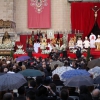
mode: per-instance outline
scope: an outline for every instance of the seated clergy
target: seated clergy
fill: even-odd
[[[47,40],[45,36],[45,34],[44,34],[42,39],[41,40],[40,45],[40,49],[46,49],[47,45]]]
[[[83,46],[83,42],[81,38],[78,38],[76,46],[81,48],[82,50]]]
[[[100,50],[100,35],[98,35],[98,37],[95,42],[97,50]]]
[[[34,43],[34,49],[35,53],[38,53],[38,49],[40,48],[40,43],[38,41]]]
[[[74,43],[74,39],[72,38],[70,38],[68,45],[69,43],[69,49],[70,49],[74,48],[75,44]]]
[[[84,47],[85,48],[86,48],[90,47],[90,43],[87,36],[86,38],[85,36],[85,39],[83,43]]]

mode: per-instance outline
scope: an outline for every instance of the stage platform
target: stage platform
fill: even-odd
[[[92,49],[90,49],[90,55],[94,57],[95,58],[100,58],[100,50]],[[76,58],[76,54],[74,53],[69,52],[69,50],[67,51],[68,57],[76,59],[74,58]],[[85,52],[81,54],[84,55],[86,58],[87,56],[87,52]]]
[[[94,58],[100,58],[100,50],[92,49],[91,48],[90,53]]]
[[[99,51],[95,49],[91,49],[90,52],[91,56],[93,56],[95,58],[100,58],[100,51]],[[37,53],[32,53],[32,56],[39,58],[40,57],[44,58],[48,58],[49,56],[49,54],[45,54]],[[69,52],[69,49],[67,52],[68,57],[75,59],[76,59],[76,54],[74,53]],[[27,53],[25,54],[15,54],[14,53],[13,58],[17,58],[21,56],[28,55]],[[87,52],[81,54],[84,55],[86,58],[87,56]],[[62,56],[62,54],[59,55]]]
[[[49,54],[45,54],[37,53],[32,53],[32,56],[35,57],[39,58],[40,57],[44,58],[44,59],[49,57]],[[13,58],[17,58],[21,56],[24,56],[29,55],[27,53],[25,54],[15,54],[14,53]]]

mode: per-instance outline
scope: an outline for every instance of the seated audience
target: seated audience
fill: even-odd
[[[91,93],[89,91],[87,86],[83,85],[79,87],[81,88],[80,89],[79,100],[93,100],[92,97]]]
[[[13,100],[13,97],[12,93],[5,93],[3,97],[3,100]]]
[[[37,88],[36,99],[34,100],[56,100],[57,98],[57,96],[56,95],[50,87],[51,86],[47,86],[41,85]],[[50,91],[51,94],[52,92],[52,96],[50,96],[48,95]]]
[[[80,93],[76,92],[76,88],[74,87],[70,87],[68,88],[69,92],[69,96],[78,96],[79,98],[79,94]]]
[[[92,94],[93,100],[100,100],[100,90],[98,89],[94,89],[92,92]]]
[[[61,100],[73,100],[73,99],[69,97],[69,95],[68,90],[64,89],[62,89],[61,92],[60,97],[61,95]]]
[[[35,97],[35,92],[31,90],[32,91],[27,92],[26,95],[26,100],[36,100]]]
[[[63,82],[61,81],[59,76],[56,74],[54,74],[53,77],[53,81],[52,82],[57,86],[63,86]]]
[[[26,100],[25,93],[25,88],[24,87],[20,87],[18,90],[18,92],[19,96],[14,98],[14,100]]]

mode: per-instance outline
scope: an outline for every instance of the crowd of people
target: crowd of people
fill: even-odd
[[[100,96],[100,92],[99,87],[95,89],[93,87],[91,88],[84,85],[78,88],[74,87],[70,87],[64,86],[62,81],[60,80],[59,75],[56,74],[52,76],[52,71],[59,67],[59,64],[55,64],[53,69],[51,69],[51,65],[53,61],[56,61],[63,62],[65,67],[67,67],[69,66],[75,69],[84,69],[88,70],[87,65],[87,61],[85,57],[83,56],[82,56],[78,59],[74,59],[73,61],[70,57],[66,58],[67,57],[61,57],[57,55],[59,54],[55,54],[55,57],[53,53],[51,53],[51,57],[49,58],[44,59],[40,57],[40,58],[33,57],[28,60],[22,62],[16,61],[17,60],[10,57],[4,57],[0,58],[0,72],[5,73],[17,73],[20,71],[27,69],[34,69],[39,70],[43,72],[44,72],[44,76],[38,76],[34,78],[26,78],[28,82],[19,88],[17,93],[16,93],[12,90],[13,91],[7,90],[9,91],[1,91],[0,94],[0,100],[74,100],[73,97],[73,96],[77,96],[79,100],[100,100],[99,98]],[[58,86],[62,86],[61,90],[60,92],[56,90],[57,85]]]

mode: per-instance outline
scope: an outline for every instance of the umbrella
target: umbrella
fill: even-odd
[[[88,71],[89,73],[93,75],[93,78],[95,78],[100,75],[100,67],[97,66],[93,68]]]
[[[75,77],[69,78],[68,80],[64,82],[65,87],[66,86],[73,87],[80,87],[81,85],[92,86],[93,84],[93,79],[88,76],[77,76]]]
[[[17,58],[16,61],[24,61],[30,59],[30,57],[28,56],[21,56]]]
[[[12,73],[14,74],[10,73],[6,73],[8,74],[1,75],[0,78],[1,82],[0,80],[0,91],[10,90],[17,89],[27,82],[26,80],[21,74],[17,73]]]
[[[89,61],[87,67],[90,68],[94,68],[96,66],[100,66],[100,58],[99,58]]]
[[[61,79],[62,79],[61,76],[64,72],[71,70],[75,70],[73,68],[69,67],[61,66],[63,67],[57,67],[52,73],[52,77],[54,74],[58,74],[60,78]]]
[[[7,73],[0,73],[0,76],[5,74]]]
[[[75,70],[71,70],[63,73],[61,76],[63,80],[63,81],[69,78],[71,78],[75,76],[90,76],[90,73],[85,70],[79,69],[81,70],[77,69]]]
[[[94,79],[94,84],[100,84],[100,75],[95,78]]]
[[[59,61],[60,60],[56,61],[52,61],[50,65],[51,69],[54,69],[55,64],[58,64],[60,66],[58,67],[64,66],[64,63]]]
[[[44,73],[38,70],[31,69],[28,69],[24,70],[19,72],[19,73],[26,77],[30,77],[43,76],[44,74]]]

